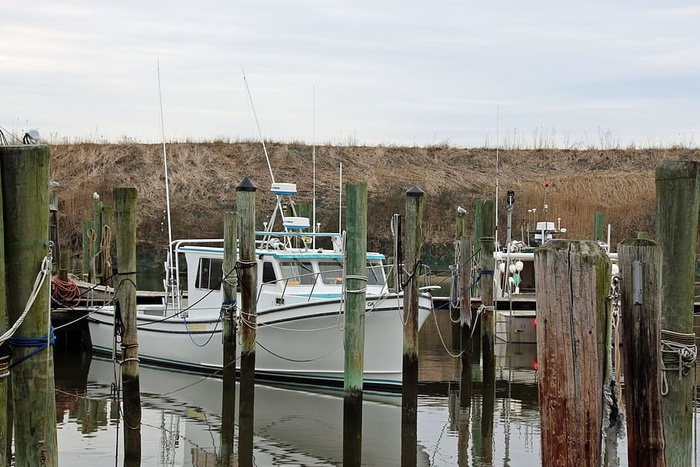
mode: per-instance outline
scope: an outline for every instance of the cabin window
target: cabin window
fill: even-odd
[[[263,273],[262,282],[267,284],[268,283],[273,283],[277,280],[273,265],[271,262],[267,261],[263,263]]]
[[[334,284],[342,282],[343,272],[343,264],[341,260],[327,260],[319,262],[319,268],[322,280],[324,284]]]
[[[211,258],[200,258],[198,272],[195,283],[195,288],[217,290],[220,290],[223,276],[223,260]]]
[[[311,262],[296,261],[288,261],[280,262],[280,266],[283,278],[288,286],[301,285],[308,285],[313,284],[315,276]]]
[[[383,268],[381,262],[367,262],[367,285],[384,285],[385,281],[384,273]]]

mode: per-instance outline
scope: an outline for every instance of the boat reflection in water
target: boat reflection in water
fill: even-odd
[[[460,362],[446,353],[446,347],[454,356],[460,352],[459,333],[454,333],[448,312],[440,310],[427,319],[419,335],[419,380],[417,465],[438,467],[495,465],[516,466],[540,465],[540,440],[537,398],[537,373],[533,366],[536,356],[536,345],[498,345],[495,389],[487,391],[482,388],[482,371],[477,357],[472,368],[473,390],[466,406],[459,389]],[[219,447],[221,419],[222,380],[151,368],[140,365],[142,412],[142,466],[216,466]],[[256,465],[310,465],[315,466],[342,465],[343,423],[343,393],[256,384],[254,457]],[[123,465],[123,422],[120,416],[120,402],[111,396],[111,385],[120,371],[107,360],[86,360],[84,355],[57,352],[55,356],[59,458],[61,465]],[[401,394],[378,395],[365,390],[363,412],[363,466],[401,465]]]
[[[165,465],[188,466],[216,465],[219,448],[221,422],[222,380],[153,368],[141,365],[140,376],[142,411],[142,465]],[[342,465],[343,415],[343,391],[321,392],[257,384],[255,389],[254,456],[256,465]],[[92,358],[84,394],[73,413],[82,420],[83,443],[73,452],[61,442],[61,461],[67,463],[86,462],[86,454],[97,466],[123,457],[123,426],[119,425],[119,406],[112,389],[116,374],[118,379],[120,368],[107,360]],[[395,465],[401,459],[401,397],[395,394],[366,394],[363,410],[363,427],[362,460],[365,465]],[[429,465],[428,455],[417,445],[418,466]],[[61,413],[66,406],[65,402],[59,409],[59,427]],[[105,449],[110,443],[113,449]]]

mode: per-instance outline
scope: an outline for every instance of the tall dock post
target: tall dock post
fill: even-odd
[[[367,183],[353,182],[346,184],[346,224],[347,230],[346,241],[347,249],[345,288],[346,300],[344,346],[345,350],[343,432],[343,466],[361,466],[362,435],[363,383],[367,270],[366,254],[367,250]]]
[[[534,263],[536,279],[537,323],[537,346],[542,465],[573,466],[601,466],[604,397],[603,388],[608,383],[611,340],[611,322],[609,296],[612,265],[605,251],[594,241],[550,240],[535,251]]]
[[[691,370],[695,363],[694,358],[687,358],[695,348],[695,337],[693,329],[694,281],[698,225],[699,191],[700,187],[699,174],[700,163],[692,161],[665,161],[658,165],[656,172],[656,209],[657,213],[656,240],[661,250],[662,263],[661,270],[661,298],[662,308],[661,323],[662,359],[664,366],[663,380],[667,383],[663,406],[666,466],[691,466],[693,449],[693,379]]]
[[[103,265],[102,242],[102,213],[103,203],[99,199],[99,197],[95,197],[93,203],[93,221],[94,229],[95,249],[91,260],[94,261],[94,283],[101,284],[104,276],[102,271]]]
[[[424,197],[424,191],[415,185],[406,192],[406,216],[404,268],[407,272],[407,284],[404,290],[404,301],[403,356],[402,375],[403,379],[402,392],[402,414],[401,465],[410,466],[416,465],[417,459],[417,408],[418,362],[418,291],[422,251],[422,224]]]
[[[9,343],[5,342],[0,346],[0,465],[8,466],[11,465],[12,452],[11,448],[12,442],[12,422],[10,406],[11,402],[9,363],[10,365],[11,354]],[[6,289],[4,229],[2,210],[3,203],[2,190],[2,175],[0,170],[0,334],[4,334],[9,328]]]
[[[255,193],[257,189],[255,185],[247,176],[236,186],[237,196],[237,210],[240,221],[239,242],[241,292],[241,336],[242,342],[240,372],[239,435],[239,465],[246,467],[253,465],[253,428],[254,406],[255,372],[255,356],[257,317],[256,291],[257,287],[257,266],[255,252]]]
[[[493,272],[495,265],[494,254],[495,246],[494,242],[495,220],[495,204],[493,200],[483,200],[481,212],[482,217],[481,222],[482,229],[480,237],[481,243],[480,264],[481,268],[479,286],[481,301],[483,308],[481,319],[481,332],[482,358],[484,374],[484,383],[489,384],[492,379],[490,376],[492,372],[495,379],[495,317],[493,293]]]
[[[49,287],[51,271],[49,240],[49,182],[50,152],[48,146],[0,146],[0,150],[4,227],[5,267],[5,288],[12,293],[7,295],[7,310],[10,324],[14,324],[19,320],[32,295],[36,278],[43,274],[43,281],[24,321],[10,341],[13,350],[12,385],[15,449],[15,465],[19,467],[30,466],[58,466],[53,351],[53,330],[50,326],[49,305]]]
[[[141,412],[136,305],[136,238],[137,188],[129,188],[114,188],[113,193],[116,211],[118,272],[115,290],[117,305],[124,327],[121,346],[124,419],[124,445],[125,465],[139,465],[141,458]]]
[[[471,405],[472,387],[472,366],[473,345],[471,341],[472,334],[471,286],[471,241],[466,235],[466,225],[467,217],[466,212],[458,212],[456,222],[456,231],[457,249],[459,256],[457,263],[459,283],[458,287],[459,295],[459,337],[461,356],[460,402],[461,408]]]
[[[660,336],[661,295],[658,293],[661,275],[661,262],[660,251],[654,241],[643,239],[624,240],[617,248],[620,268],[620,290],[623,361],[625,384],[627,423],[627,448],[629,465],[641,467],[664,467],[664,432],[663,427],[661,370],[662,366]]]
[[[223,324],[223,379],[222,402],[221,453],[221,466],[226,467],[235,465],[234,450],[235,441],[234,437],[235,427],[236,377],[236,344],[237,274],[236,270],[237,252],[237,226],[238,218],[236,213],[228,212],[225,219],[224,232],[223,297],[221,312],[221,316]]]
[[[605,239],[605,219],[604,212],[600,211],[596,211],[594,217],[593,240],[597,242],[603,242]]]

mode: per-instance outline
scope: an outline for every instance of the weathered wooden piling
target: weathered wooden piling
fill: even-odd
[[[237,274],[236,270],[237,252],[237,228],[238,218],[236,213],[231,212],[226,215],[224,227],[223,297],[221,312],[221,316],[223,324],[223,376],[222,406],[221,451],[221,466],[226,467],[235,465],[234,447],[236,388],[236,344]]]
[[[11,353],[9,343],[5,342],[0,346],[0,465],[7,466],[11,465],[12,421],[10,406],[11,402],[9,363],[10,365]],[[3,204],[2,189],[2,174],[0,170],[0,334],[3,334],[9,330],[6,290],[4,228],[2,209]]]
[[[117,305],[124,327],[121,344],[124,426],[124,447],[125,463],[136,464],[141,460],[141,412],[136,305],[136,236],[137,192],[136,188],[114,188],[113,193],[116,211],[118,274],[115,290]]]
[[[49,288],[52,261],[46,261],[51,253],[48,243],[49,235],[49,180],[50,152],[47,146],[0,146],[0,158],[3,202],[5,261],[5,287],[12,293],[7,294],[7,309],[10,326],[20,319],[33,291],[36,277],[43,275],[43,281],[24,321],[10,341],[12,348],[12,393],[14,418],[15,466],[56,466],[58,462],[55,417],[55,398],[52,331],[49,315]]]
[[[346,184],[346,225],[347,231],[346,240],[347,250],[346,254],[345,303],[345,323],[344,346],[345,350],[344,371],[343,450],[343,466],[360,466],[362,457],[362,419],[365,322],[367,271],[366,255],[367,249],[367,183],[353,182]]]
[[[610,259],[596,242],[563,240],[554,239],[549,241],[535,251],[535,262],[537,313],[537,350],[542,461],[542,465],[573,466],[601,466],[604,397],[603,389],[609,378],[609,362],[611,322],[609,301],[611,270]]]
[[[605,241],[605,219],[604,212],[600,211],[596,211],[594,215],[593,240],[597,242],[601,242]]]
[[[643,239],[624,240],[617,248],[620,268],[620,278],[621,328],[626,401],[628,464],[639,467],[664,467],[664,437],[662,407],[660,321],[661,307],[659,289],[661,274],[661,260],[660,251],[654,241]]]
[[[91,280],[90,276],[91,264],[91,246],[90,248],[91,241],[90,237],[88,233],[93,229],[93,220],[84,220],[82,224],[82,270],[83,278],[89,281]]]
[[[112,276],[112,262],[111,251],[112,229],[112,214],[113,210],[112,206],[105,205],[103,204],[101,213],[102,235],[100,240],[101,242],[101,259],[102,283],[109,285],[113,285]]]
[[[94,282],[98,284],[102,282],[103,274],[102,268],[103,264],[102,249],[101,251],[102,243],[102,210],[103,204],[98,197],[93,202],[93,214],[94,236],[95,248],[92,259],[94,262]]]
[[[700,181],[699,173],[700,163],[692,161],[665,161],[658,166],[656,172],[656,240],[661,250],[662,264],[661,269],[662,337],[662,360],[665,370],[663,374],[664,388],[663,409],[666,465],[672,466],[691,465],[693,449],[693,374],[691,370],[695,363],[694,354],[695,338],[693,329],[694,281],[697,242]]]
[[[484,382],[487,384],[495,378],[495,316],[493,294],[493,274],[495,265],[494,254],[495,246],[494,242],[495,220],[495,204],[493,200],[484,200],[481,209],[482,218],[481,222],[482,230],[480,236],[481,243],[479,288],[482,307],[481,324],[481,338],[482,362],[484,373]]]
[[[456,233],[458,246],[459,258],[457,265],[459,272],[459,311],[458,322],[461,359],[460,394],[460,407],[464,408],[471,404],[472,392],[472,365],[473,345],[471,340],[473,335],[472,323],[471,294],[471,243],[466,234],[466,212],[459,212],[457,216],[457,224]]]
[[[240,221],[239,242],[241,293],[241,336],[240,391],[239,418],[239,465],[245,467],[253,465],[253,427],[255,376],[255,357],[257,314],[256,294],[257,284],[257,271],[255,251],[255,193],[257,189],[255,185],[247,176],[236,186],[237,196],[237,210]]]
[[[408,274],[404,294],[403,360],[402,369],[403,382],[402,389],[402,417],[401,464],[405,466],[412,466],[417,464],[417,396],[418,374],[418,293],[422,251],[422,224],[424,197],[424,192],[419,187],[415,186],[406,191],[406,207],[404,268]]]

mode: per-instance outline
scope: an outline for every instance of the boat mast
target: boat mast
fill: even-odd
[[[275,182],[269,156],[261,130],[253,102],[252,97],[247,81],[244,70],[242,69],[243,74],[243,78],[252,113],[254,118],[258,133],[264,152],[269,171],[271,178],[271,183],[274,184]]]
[[[313,180],[312,185],[312,232],[317,233],[316,220],[316,87],[314,83],[313,92],[313,130],[312,153],[312,176]],[[312,242],[313,248],[316,249],[316,238],[314,235]]]
[[[167,293],[171,294],[172,303],[175,304],[176,292],[174,287],[175,281],[180,279],[177,276],[177,271],[173,269],[174,261],[172,248],[173,248],[172,230],[171,213],[169,191],[169,183],[166,146],[164,131],[164,122],[161,83],[159,65],[159,60],[157,60],[157,72],[160,114],[160,124],[164,170],[166,202],[166,213],[168,233],[167,276],[168,280],[166,285],[166,304],[167,302]]]

